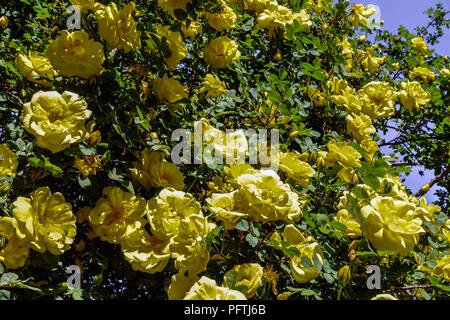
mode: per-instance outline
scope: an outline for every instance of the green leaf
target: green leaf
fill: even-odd
[[[15,282],[19,279],[18,275],[14,273],[8,272],[9,273],[4,273],[0,279],[0,285],[4,285],[2,286],[8,285]]]
[[[174,9],[173,12],[174,16],[179,20],[183,21],[187,19],[188,15],[187,12],[181,9]]]
[[[308,257],[304,256],[301,259],[302,265],[307,269],[311,270],[313,269],[313,265],[311,261]]]
[[[0,274],[3,274],[5,271],[5,269],[2,263],[0,263]]]
[[[436,224],[439,226],[443,226],[447,221],[448,220],[448,216],[443,212],[438,213],[440,214],[434,214]]]
[[[239,278],[239,274],[235,271],[230,271],[225,278],[226,284],[228,288],[233,289],[234,289],[235,286]]]
[[[249,230],[249,226],[248,222],[244,219],[240,219],[236,225],[236,229],[243,231],[247,231]]]
[[[331,224],[336,230],[340,231],[344,231],[348,228],[345,225],[337,221],[332,221]]]
[[[314,265],[320,272],[322,269],[322,263],[319,258],[319,257],[315,252],[312,256],[312,260],[314,264]]]
[[[234,289],[235,290],[239,291],[245,295],[246,295],[248,291],[248,287],[244,285],[237,285],[239,286],[235,286]]]
[[[255,247],[257,246],[258,242],[258,238],[249,233],[250,234],[247,234],[245,238],[246,240],[250,245],[250,246]]]
[[[352,189],[353,192],[358,198],[363,199],[368,199],[369,197],[369,196],[366,190],[361,187],[358,186]]]
[[[85,175],[80,174],[78,178],[79,185],[83,188],[85,188],[91,186],[91,182],[88,176],[83,176]]]
[[[269,100],[274,104],[276,105],[280,103],[282,99],[282,98],[279,92],[275,90],[271,90],[268,95]]]
[[[380,186],[380,183],[377,177],[374,175],[370,173],[364,174],[366,173],[360,171],[361,177],[364,183],[371,187],[374,190],[378,190]]]
[[[11,295],[10,291],[4,290],[0,290],[0,300],[9,300],[11,299]]]

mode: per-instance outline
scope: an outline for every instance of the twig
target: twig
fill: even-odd
[[[437,176],[428,183],[429,187],[427,190],[420,189],[414,196],[417,197],[419,197],[423,195],[428,192],[429,189],[435,184],[446,177],[450,172],[450,167],[443,172]]]

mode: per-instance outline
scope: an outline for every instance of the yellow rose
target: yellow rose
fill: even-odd
[[[177,270],[184,272],[188,272],[189,274],[196,275],[206,270],[210,257],[209,252],[206,246],[202,245],[201,241],[203,238],[202,233],[207,231],[209,232],[213,230],[209,228],[212,225],[205,223],[206,219],[197,217],[193,217],[190,219],[185,219],[180,222],[178,234],[171,240],[170,249],[172,258],[175,259],[174,265]],[[197,229],[197,223],[202,223],[202,226],[208,226],[208,228],[202,231]]]
[[[210,26],[214,29],[220,32],[226,30],[230,30],[228,29],[234,28],[237,18],[237,17],[232,8],[226,5],[226,3],[222,2],[219,11],[214,13],[206,12],[206,17]]]
[[[412,81],[413,80],[417,78],[421,79],[424,82],[434,81],[436,77],[436,76],[435,72],[427,68],[423,67],[416,67],[409,73],[409,77]]]
[[[156,79],[154,85],[153,90],[156,96],[162,103],[167,104],[172,104],[182,99],[186,99],[189,97],[184,90],[184,88],[181,83],[177,80],[170,78],[165,77]]]
[[[141,47],[140,32],[136,30],[137,24],[133,18],[133,14],[135,10],[135,5],[133,1],[124,6],[122,10],[118,10],[116,3],[112,2],[96,15],[96,19],[98,24],[98,30],[100,35],[107,43],[107,49],[110,50],[117,48],[118,49],[123,49],[126,54],[131,50],[137,50]]]
[[[183,300],[246,300],[245,296],[241,292],[223,287],[218,287],[215,281],[204,276],[194,284],[186,295]]]
[[[290,224],[285,226],[283,233],[283,240],[289,243],[289,245],[295,248],[300,252],[300,256],[295,256],[290,259],[290,266],[293,278],[299,283],[305,283],[314,278],[319,274],[319,271],[312,261],[314,254],[320,262],[323,263],[323,254],[321,248],[312,236],[306,234],[306,236],[292,224]],[[312,262],[312,267],[303,265],[302,257],[306,257]]]
[[[343,167],[359,167],[361,166],[360,162],[361,154],[352,147],[345,142],[337,142],[334,140],[328,141],[327,147],[329,151],[327,155],[327,160],[330,161],[339,163]]]
[[[422,53],[428,50],[427,44],[425,42],[422,37],[417,37],[412,39],[412,47],[417,51],[420,53]]]
[[[135,196],[129,192],[125,192],[119,188],[110,186],[103,188],[102,197],[97,200],[95,207],[89,210],[88,220],[94,232],[103,240],[113,244],[126,244],[128,240],[127,234],[132,234],[133,229],[140,229],[146,223],[143,217],[146,211],[146,202],[144,198]],[[129,241],[133,241],[132,236]]]
[[[196,275],[189,274],[187,275],[183,272],[179,271],[179,272],[172,276],[170,285],[167,291],[169,300],[182,300],[190,289],[200,278]]]
[[[271,0],[228,0],[227,2],[230,4],[236,4],[240,6],[246,11],[254,11],[258,13],[259,13],[267,9],[272,9],[276,8],[279,4],[275,1]]]
[[[24,266],[25,262],[28,257],[29,253],[29,248],[27,244],[19,239],[16,234],[16,230],[18,229],[17,221],[15,218],[7,217],[0,217],[0,237],[4,237],[8,243],[0,249],[0,261],[4,264],[6,268],[11,269],[15,269]]]
[[[19,53],[15,59],[15,63],[19,70],[28,80],[48,87],[51,86],[51,82],[58,73],[53,69],[49,59],[43,56],[40,56],[38,52],[32,51],[27,55],[23,53]],[[41,79],[34,79],[36,78],[43,78]]]
[[[120,246],[125,259],[129,262],[135,271],[140,271],[152,274],[163,271],[167,264],[170,258],[169,243],[168,241],[163,241],[154,236],[152,236],[143,229],[134,229],[126,235],[127,241]]]
[[[3,31],[4,30],[8,27],[9,20],[8,22],[8,17],[3,15],[3,16],[0,17],[0,27]]]
[[[97,155],[93,155],[95,156],[87,156],[81,159],[77,157],[76,156],[74,162],[73,166],[78,169],[80,173],[81,173],[85,176],[87,176],[91,174],[96,175],[97,171],[101,170],[100,165],[101,167],[101,158]]]
[[[102,69],[102,65],[105,59],[103,51],[103,47],[100,43],[90,39],[88,34],[84,30],[71,32],[63,30],[60,37],[54,40],[49,46],[46,52],[46,55],[49,59],[52,65],[60,74],[71,77],[74,76],[78,76],[86,79],[99,73]]]
[[[443,278],[448,282],[450,282],[450,255],[447,254],[447,255],[437,261],[437,265],[433,268],[431,274],[439,278]]]
[[[361,209],[361,213],[364,219],[361,223],[361,229],[365,236],[378,250],[389,250],[406,256],[414,247],[418,243],[420,236],[426,232],[422,227],[422,220],[415,215],[415,205],[409,202],[399,200],[395,200],[389,197],[377,196],[370,201],[370,205],[365,206]]]
[[[339,171],[337,175],[341,180],[350,184],[356,184],[358,181],[358,177],[355,170],[352,168],[344,167]]]
[[[70,204],[66,202],[62,194],[58,192],[52,194],[48,187],[41,187],[30,193],[30,198],[20,197],[13,203],[13,214],[17,222],[18,228],[16,229],[18,238],[28,243],[31,248],[41,253],[47,250],[54,255],[59,255],[70,248],[76,234],[76,217],[72,212],[72,208]]]
[[[186,21],[183,21],[181,26],[181,30],[184,36],[185,37],[193,39],[198,33],[202,31],[202,24],[198,21],[191,21],[189,25],[189,27],[186,27],[187,24]]]
[[[16,171],[18,164],[17,155],[8,148],[7,144],[0,144],[0,175],[5,175],[3,176],[9,175],[14,176],[16,175]]]
[[[288,223],[292,223],[298,221],[302,215],[300,208],[300,204],[303,206],[307,201],[303,199],[300,201],[297,193],[293,192],[288,184],[283,183],[278,175],[272,170],[260,170],[255,173],[247,173],[241,175],[235,180],[239,187],[239,193],[243,195],[249,204],[249,209],[245,212],[255,221],[259,221],[264,222],[282,220]]]
[[[140,153],[138,162],[133,162],[134,168],[131,172],[131,176],[133,180],[137,181],[148,191],[153,188],[162,187],[172,187],[181,191],[184,187],[184,179],[183,175],[176,165],[165,160],[164,158],[164,154],[159,152],[154,152],[147,148]]]
[[[246,200],[237,190],[230,193],[213,193],[210,198],[207,198],[206,201],[209,210],[213,213],[215,218],[223,222],[225,229],[229,230],[235,228],[237,223],[241,218],[248,217],[248,214],[242,212],[248,210]]]
[[[310,17],[305,10],[301,10],[300,12],[296,13],[289,8],[279,5],[266,9],[258,15],[257,20],[257,24],[255,25],[255,29],[267,29],[273,32],[276,28],[285,29],[286,25],[292,25],[296,19],[301,27],[310,27],[312,24]]]
[[[357,238],[361,236],[362,235],[359,222],[355,219],[347,209],[340,209],[336,215],[333,219],[338,222],[345,225],[347,229],[343,231],[344,235],[349,238]]]
[[[186,58],[188,51],[183,41],[183,38],[180,32],[175,32],[170,30],[170,26],[158,25],[156,33],[157,37],[161,40],[164,36],[166,38],[167,44],[170,51],[170,56],[164,57],[164,61],[165,61],[171,70],[176,70],[179,62],[185,58]],[[151,42],[156,46],[152,39]]]
[[[206,62],[213,70],[217,70],[225,68],[229,65],[234,61],[239,60],[241,54],[236,43],[236,42],[225,36],[224,36],[211,40],[207,45],[204,50],[204,54]]]
[[[235,287],[241,286],[245,286],[247,289],[246,298],[251,298],[255,295],[257,291],[262,285],[263,272],[263,268],[259,264],[255,263],[247,263],[239,265],[235,265],[232,269],[225,273],[224,278],[223,286],[227,288],[227,277],[233,272],[238,273],[238,279],[236,283],[235,282]]]
[[[370,299],[372,300],[399,300],[393,296],[389,294],[379,294],[374,297]]]
[[[393,115],[395,111],[394,104],[396,99],[396,95],[395,90],[386,82],[382,82],[374,81],[365,85],[358,93],[359,97],[362,102],[362,112],[369,116],[373,119],[380,117],[389,117]]]
[[[450,70],[448,68],[444,68],[440,70],[439,73],[442,77],[449,77],[450,75]]]
[[[365,114],[354,115],[356,114],[349,114],[346,118],[347,122],[346,131],[355,139],[359,142],[367,139],[371,139],[371,137],[376,131],[375,127],[373,126],[371,118]]]
[[[361,65],[372,74],[379,70],[380,66],[386,61],[386,57],[375,57],[374,54],[374,50],[376,49],[376,45],[371,47],[370,47],[364,55],[362,62],[361,60]]]
[[[88,11],[92,11],[101,10],[104,8],[104,5],[93,0],[69,0],[71,4],[80,7],[81,11],[85,13],[88,13]]]
[[[203,80],[202,86],[199,91],[199,93],[203,93],[206,92],[206,98],[216,98],[223,94],[229,92],[226,88],[225,82],[221,81],[219,77],[217,75],[207,74],[204,81]]]
[[[309,180],[316,172],[307,162],[300,160],[301,154],[295,151],[293,152],[284,153],[280,152],[279,155],[279,164],[281,171],[285,172],[292,179],[300,183],[303,187],[307,188],[309,184]]]
[[[361,4],[353,4],[351,8],[349,17],[348,19],[350,24],[357,30],[359,29],[359,24],[368,27],[370,26],[370,21],[368,18],[373,15],[376,14],[376,10],[374,6],[370,3],[367,7],[363,7],[365,6]]]
[[[149,200],[147,204],[147,217],[151,226],[152,233],[158,237],[159,239],[166,240],[171,238],[178,234],[181,221],[184,220],[191,220],[199,226],[201,225],[203,230],[201,234],[194,234],[194,236],[204,237],[213,228],[213,224],[208,224],[207,220],[203,215],[200,205],[191,194],[176,190],[172,188],[165,188],[160,192],[158,196]]]
[[[418,110],[421,106],[425,105],[430,102],[431,98],[431,94],[423,89],[419,82],[412,82],[408,81],[401,83],[402,89],[399,94],[400,99],[401,103],[404,107],[410,111],[414,108]]]
[[[23,113],[20,118],[24,125],[25,130],[33,135],[37,140],[37,146],[48,149],[54,153],[59,152],[67,148],[74,143],[79,143],[89,138],[89,133],[85,126],[85,121],[91,116],[92,112],[87,109],[87,104],[83,98],[72,92],[65,91],[62,95],[55,91],[47,92],[39,91],[33,95],[31,101],[23,105]],[[87,125],[92,126],[93,122]]]
[[[186,11],[186,6],[187,4],[192,2],[192,0],[158,0],[158,6],[162,8],[164,10],[173,12],[174,9],[180,9]]]

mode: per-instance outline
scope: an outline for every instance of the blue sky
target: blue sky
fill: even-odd
[[[360,0],[358,1],[352,1],[352,3],[368,5],[369,4],[377,5],[380,9],[380,19],[384,20],[384,24],[381,28],[395,33],[401,24],[412,32],[415,27],[428,25],[428,16],[423,12],[441,2],[446,10],[450,10],[450,0],[386,0]],[[405,185],[415,193],[425,184],[429,182],[435,176],[433,171],[426,170],[421,166],[414,166],[409,176],[405,176]],[[450,33],[448,29],[444,29],[444,36],[440,39],[440,43],[433,46],[429,45],[429,49],[435,49],[437,54],[450,55]],[[436,184],[425,196],[428,202],[434,201],[438,198],[434,194],[437,188]],[[398,132],[391,130],[384,136],[381,134],[381,136],[389,140],[395,137]],[[393,152],[387,147],[382,147],[380,151],[385,154]],[[424,171],[423,177],[419,173],[420,170]]]

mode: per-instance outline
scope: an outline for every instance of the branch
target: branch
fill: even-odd
[[[398,287],[391,289],[382,291],[384,292],[382,293],[393,292],[391,291],[402,290],[409,291],[411,289],[424,288],[428,288],[432,286],[428,285],[422,285],[410,286]]]
[[[441,180],[447,177],[447,176],[450,172],[450,167],[430,181],[428,184],[429,188],[425,189],[422,187],[414,196],[418,198],[428,192],[429,189],[435,184]]]
[[[393,163],[390,165],[395,166],[422,166],[423,164],[419,162],[407,163],[409,162],[396,162],[398,163]]]

